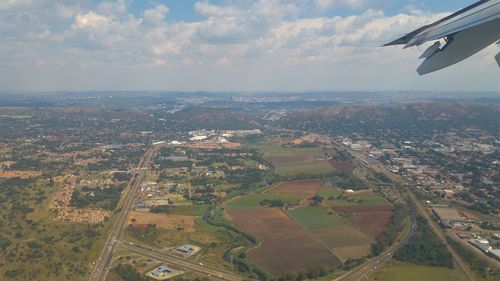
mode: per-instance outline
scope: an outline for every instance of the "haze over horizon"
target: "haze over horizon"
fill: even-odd
[[[473,2],[464,0],[454,1],[372,0],[224,1],[167,0],[161,1],[52,1],[8,0],[0,3],[0,90],[41,91],[66,90],[149,90],[172,91],[316,91],[355,90],[498,91],[500,87],[498,67],[493,58],[500,48],[495,44],[470,58],[444,70],[421,77],[414,71],[421,61],[417,59],[428,45],[402,51],[400,46],[384,48],[378,46],[414,29],[443,17]]]

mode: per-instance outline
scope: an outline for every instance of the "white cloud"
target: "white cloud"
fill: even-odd
[[[107,31],[114,20],[110,17],[100,15],[92,11],[83,14],[81,13],[77,14],[74,21],[74,27],[78,29],[96,30]]]
[[[416,10],[389,16],[377,9],[366,9],[348,16],[314,16],[304,17],[301,13],[314,6],[321,6],[326,9],[339,5],[358,7],[371,4],[370,0],[303,0],[299,1],[261,0],[228,1],[216,5],[206,1],[197,2],[193,8],[204,19],[193,22],[165,22],[167,14],[176,12],[161,4],[144,11],[132,13],[129,9],[129,2],[119,1],[94,4],[87,1],[78,2],[26,1],[20,3],[10,0],[0,4],[0,35],[3,40],[0,50],[0,75],[18,69],[20,77],[35,70],[32,66],[66,70],[67,75],[86,69],[90,83],[97,70],[110,69],[127,76],[146,69],[157,72],[145,77],[144,87],[155,85],[182,88],[182,84],[197,81],[198,89],[203,89],[205,81],[210,81],[210,87],[239,87],[238,79],[244,76],[250,87],[261,84],[263,89],[282,85],[283,89],[300,88],[333,88],[346,83],[348,77],[343,77],[345,70],[354,73],[366,80],[366,85],[381,87],[385,85],[380,73],[382,67],[390,81],[393,75],[405,81],[416,76],[414,70],[419,62],[417,58],[422,48],[414,48],[402,51],[397,48],[378,48],[381,44],[445,15]],[[159,74],[174,68],[184,69],[171,75],[176,78],[167,86]],[[466,66],[475,68],[486,60],[483,53],[480,58],[476,57]],[[303,81],[303,85],[287,82],[287,76],[298,81],[301,73],[306,77],[315,77]],[[0,78],[0,84],[11,85],[12,79]],[[195,75],[187,81],[183,81],[181,74]],[[476,71],[474,75],[480,75],[481,71]]]
[[[146,23],[157,24],[163,23],[168,12],[169,12],[169,8],[166,6],[162,4],[161,4],[152,9],[149,9],[144,11],[144,20]]]
[[[315,5],[319,8],[323,10],[326,10],[335,7],[342,6],[346,5],[350,7],[359,7],[363,5],[366,1],[364,0],[315,0]]]

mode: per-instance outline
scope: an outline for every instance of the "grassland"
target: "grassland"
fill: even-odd
[[[301,200],[305,198],[305,196],[297,194],[290,194],[268,193],[260,193],[258,194],[254,194],[241,197],[235,199],[229,202],[226,206],[226,208],[246,208],[259,207],[260,205],[259,203],[263,200],[281,199],[285,202],[296,203]]]
[[[267,143],[259,145],[258,147],[263,153],[265,158],[271,162],[275,166],[277,175],[288,177],[307,174],[308,175],[321,175],[335,170],[327,162],[324,158],[323,148],[321,146],[315,147],[303,147],[283,146],[281,142],[274,140]]]
[[[171,229],[151,228],[139,228],[127,227],[125,234],[125,240],[136,243],[140,243],[158,248],[162,248],[171,247],[183,244],[194,244],[202,247],[201,256],[203,262],[216,266],[228,268],[221,258],[224,252],[234,240],[234,239],[226,228],[212,226],[206,223],[200,218],[195,218],[195,231],[187,231]]]
[[[344,224],[344,223],[332,213],[328,213],[324,208],[318,207],[303,207],[293,210],[289,211],[293,218],[299,222],[305,227],[309,229],[328,227],[337,226]]]
[[[365,206],[370,205],[386,205],[387,203],[384,198],[380,196],[369,190],[365,190],[352,193],[344,193],[341,198],[332,200],[328,200],[328,206],[344,206],[361,205]]]
[[[324,189],[319,191],[319,195],[324,197],[326,198],[333,197],[335,198],[341,195],[342,195],[343,191],[339,189],[327,188],[329,189]]]
[[[91,262],[97,258],[109,228],[111,220],[106,223],[98,225],[80,224],[54,220],[54,213],[50,209],[49,204],[51,195],[58,190],[58,186],[41,179],[37,180],[23,180],[19,186],[11,181],[0,181],[1,191],[16,190],[23,191],[23,203],[16,204],[6,201],[0,210],[0,236],[8,238],[11,242],[10,246],[4,251],[0,251],[0,280],[48,280],[52,281],[67,280],[87,280],[86,275],[91,267]],[[10,200],[20,199],[16,192],[11,195]],[[0,194],[0,199],[7,198]]]
[[[444,267],[440,267],[422,266],[398,262],[393,262],[381,268],[371,280],[374,281],[398,281],[402,280],[409,281],[428,281],[432,280],[447,281],[462,281],[466,279],[455,270]]]

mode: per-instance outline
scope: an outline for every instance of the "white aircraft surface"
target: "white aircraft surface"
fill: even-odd
[[[405,44],[405,48],[417,46],[429,41],[436,41],[419,57],[425,59],[417,69],[418,75],[423,75],[450,66],[467,58],[494,43],[500,39],[500,0],[481,0],[446,17],[438,21],[422,27],[384,45],[385,46]],[[500,51],[495,58],[500,67]],[[440,44],[444,38],[444,45]]]

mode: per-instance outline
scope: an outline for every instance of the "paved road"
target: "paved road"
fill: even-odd
[[[158,150],[158,147],[154,146],[145,153],[145,154],[138,166],[138,171],[132,179],[130,183],[130,187],[124,197],[122,205],[118,212],[118,215],[112,227],[112,229],[102,251],[99,259],[96,264],[89,280],[92,281],[105,281],[112,259],[113,254],[116,249],[118,241],[121,237],[126,224],[129,211],[132,206],[140,186],[148,171],[149,164]]]
[[[441,228],[425,209],[421,204],[415,197],[410,189],[409,193],[412,200],[416,206],[417,210],[427,221],[434,232],[442,241],[447,247],[453,258],[455,264],[462,273],[465,278],[470,281],[474,281],[475,279],[474,275],[468,266],[462,258],[462,257],[458,255],[452,247],[448,245],[446,237]]]
[[[410,224],[410,228],[402,235],[402,239],[398,242],[394,244],[388,249],[380,255],[371,259],[363,264],[349,271],[349,272],[338,278],[334,281],[354,281],[369,280],[368,277],[377,271],[380,267],[391,259],[396,251],[407,243],[411,238],[414,232],[416,224],[414,215],[410,214],[409,220]]]
[[[163,250],[153,248],[124,242],[120,243],[120,247],[128,251],[132,252],[157,260],[167,263],[174,266],[210,277],[210,279],[229,281],[237,281],[248,280],[248,278],[243,277],[231,272],[203,264],[198,262],[194,262],[182,259],[176,256],[167,253]]]
[[[400,239],[400,240],[392,245],[380,255],[371,259],[364,263],[352,269],[340,277],[333,281],[354,281],[369,280],[368,277],[376,272],[382,265],[391,260],[395,252],[409,241],[413,234],[415,229],[416,223],[414,214],[410,212],[408,219],[409,223],[409,227]],[[338,143],[336,144],[343,147],[354,157],[368,168],[383,173],[391,179],[395,181],[401,180],[391,173],[379,162],[372,158],[368,159],[362,154]],[[403,204],[407,204],[398,196],[398,201]],[[395,190],[394,194],[398,194]]]

